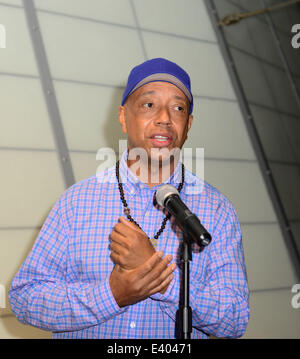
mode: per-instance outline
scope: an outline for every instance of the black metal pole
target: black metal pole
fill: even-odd
[[[189,262],[192,260],[191,243],[189,239],[183,241],[182,252],[181,256],[182,268],[182,283],[181,300],[181,304],[179,308],[179,315],[180,333],[181,339],[190,339],[192,330],[192,310],[189,304],[189,279],[190,275],[189,266]]]

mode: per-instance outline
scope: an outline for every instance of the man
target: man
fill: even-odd
[[[54,338],[176,338],[176,316],[180,295],[180,245],[182,241],[182,232],[172,217],[155,202],[155,192],[164,182],[177,187],[182,199],[199,218],[212,237],[212,242],[202,252],[195,245],[191,264],[190,283],[190,302],[193,312],[193,325],[192,338],[207,338],[211,335],[222,337],[240,337],[245,331],[249,318],[248,289],[240,229],[236,213],[230,201],[216,189],[198,178],[184,167],[178,159],[178,149],[182,148],[192,124],[193,98],[188,74],[176,64],[164,59],[159,58],[144,62],[131,71],[119,111],[119,119],[123,132],[128,134],[128,150],[124,152],[120,161],[112,168],[73,185],[62,195],[51,211],[30,253],[12,282],[10,293],[10,302],[13,311],[21,322],[52,331]]]

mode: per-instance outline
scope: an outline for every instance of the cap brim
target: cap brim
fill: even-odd
[[[182,91],[188,99],[191,104],[192,100],[192,97],[186,86],[176,77],[170,74],[166,73],[156,73],[146,77],[137,84],[136,85],[130,92],[127,97],[139,88],[144,85],[151,82],[158,81],[162,81],[172,83]]]

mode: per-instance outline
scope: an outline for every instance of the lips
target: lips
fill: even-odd
[[[158,147],[164,147],[169,145],[172,141],[172,137],[170,134],[160,133],[155,133],[149,138],[151,139],[153,144]]]
[[[172,140],[172,136],[170,134],[162,133],[156,133],[154,134],[149,138],[153,139],[164,140],[168,140],[168,139]]]

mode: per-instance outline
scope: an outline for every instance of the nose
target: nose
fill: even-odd
[[[171,124],[170,114],[167,108],[164,107],[163,106],[157,115],[155,119],[155,124],[158,125],[170,126]]]

